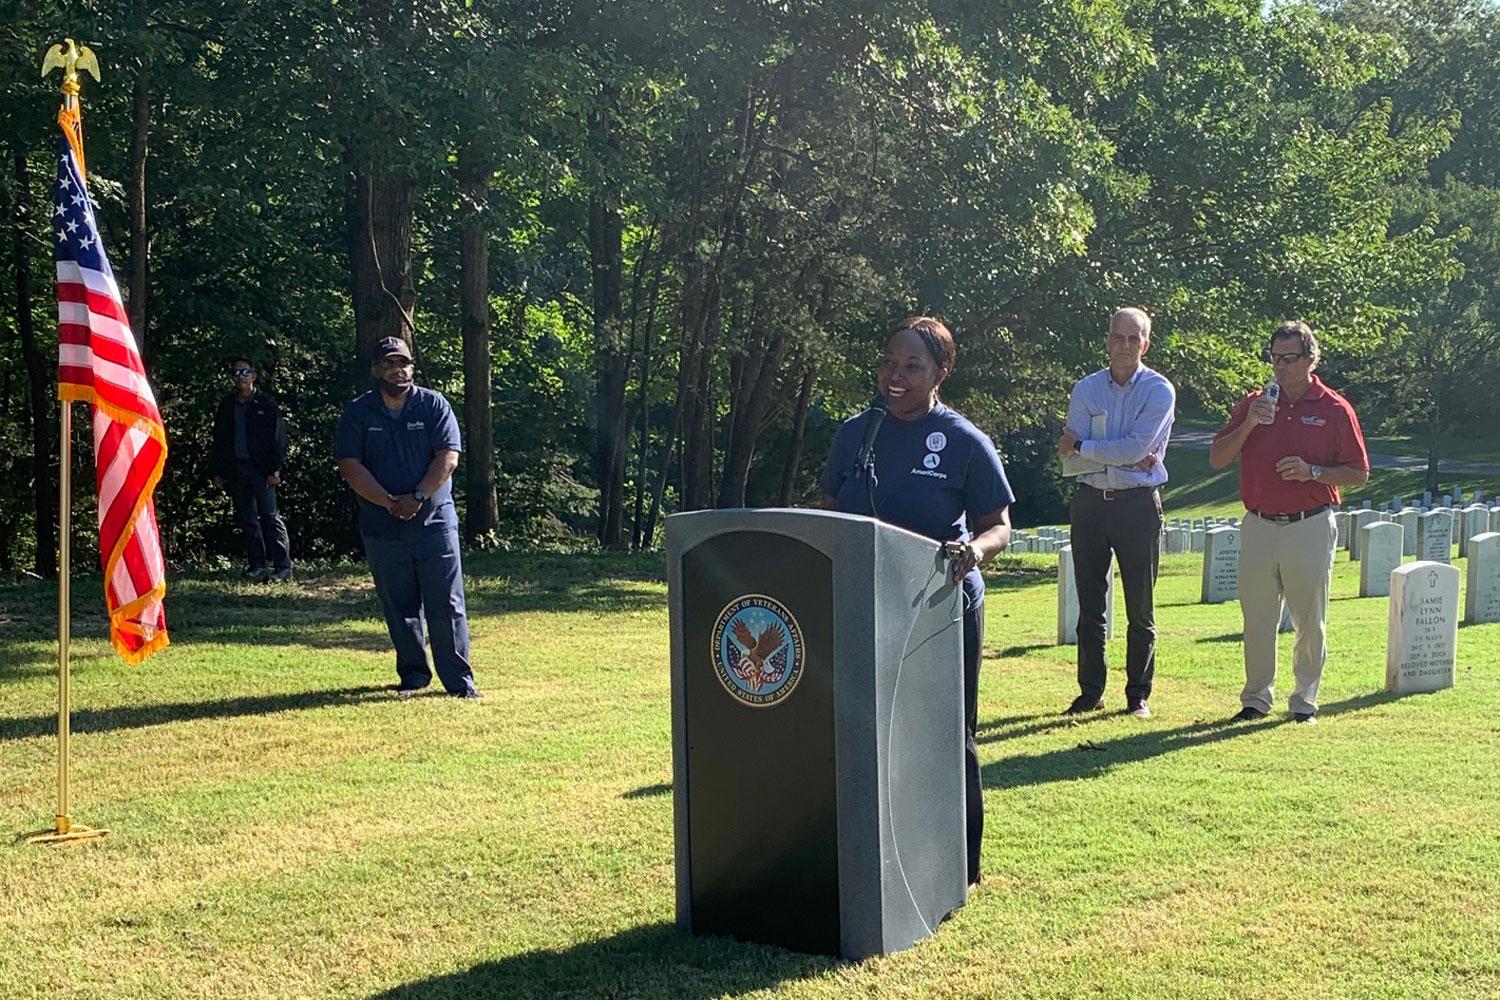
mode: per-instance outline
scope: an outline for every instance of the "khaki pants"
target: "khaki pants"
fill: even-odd
[[[1296,636],[1293,660],[1295,687],[1288,704],[1293,713],[1317,712],[1317,694],[1326,657],[1325,621],[1337,534],[1331,510],[1296,522],[1280,525],[1247,512],[1242,526],[1238,589],[1244,625],[1243,634],[1246,683],[1241,695],[1241,704],[1268,713],[1273,705],[1277,657],[1277,634],[1283,598],[1290,612]]]

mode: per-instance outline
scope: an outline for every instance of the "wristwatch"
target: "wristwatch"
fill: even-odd
[[[425,502],[429,499],[428,495],[419,489],[416,489],[412,494],[415,499],[420,502]]]
[[[1309,469],[1311,480],[1314,481],[1318,480],[1322,475],[1324,471],[1322,466],[1313,464],[1309,464]]]

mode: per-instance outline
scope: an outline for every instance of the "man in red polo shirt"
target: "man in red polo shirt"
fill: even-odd
[[[1241,694],[1242,709],[1232,721],[1254,720],[1268,715],[1274,699],[1277,630],[1283,598],[1290,611],[1296,635],[1294,654],[1295,687],[1288,704],[1296,722],[1316,722],[1318,688],[1326,656],[1325,621],[1337,535],[1332,512],[1340,502],[1339,487],[1361,487],[1370,475],[1367,451],[1353,406],[1312,374],[1321,352],[1309,325],[1291,320],[1280,325],[1272,336],[1266,356],[1273,366],[1281,397],[1275,403],[1261,391],[1251,392],[1235,406],[1226,425],[1214,436],[1209,462],[1217,470],[1240,458],[1240,492],[1247,510],[1242,529],[1238,583],[1247,682]]]

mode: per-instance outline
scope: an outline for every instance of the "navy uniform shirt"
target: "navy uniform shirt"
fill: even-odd
[[[971,521],[1009,505],[1015,500],[999,456],[989,437],[953,409],[939,402],[926,416],[912,422],[886,416],[875,438],[876,474],[875,513],[881,520],[942,542],[969,539]],[[870,412],[866,411],[843,423],[837,434],[820,482],[824,493],[836,498],[839,511],[870,515],[866,481],[854,477],[854,463]],[[972,604],[983,597],[983,582],[976,568],[965,578],[964,588]]]
[[[385,408],[378,388],[353,399],[345,408],[335,437],[335,459],[358,459],[390,495],[414,493],[438,451],[461,452],[459,425],[447,400],[434,390],[413,386],[400,413],[394,416]],[[358,498],[360,533],[371,538],[416,540],[437,532],[457,530],[458,522],[453,503],[451,477],[436,490],[411,521],[402,521],[362,497]]]

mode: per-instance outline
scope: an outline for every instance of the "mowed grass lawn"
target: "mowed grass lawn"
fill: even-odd
[[[1356,564],[1338,567],[1321,725],[1293,726],[1280,710],[1262,723],[1226,727],[1242,681],[1237,605],[1198,606],[1198,557],[1167,558],[1159,592],[1160,660],[1152,721],[1119,715],[1123,628],[1112,645],[1111,711],[1076,724],[1056,716],[1074,694],[1072,648],[1055,648],[1054,561],[1043,556],[1003,560],[991,576],[980,718],[988,819],[982,888],[934,937],[903,953],[857,965],[724,940],[684,938],[674,930],[667,619],[659,558],[471,556],[467,569],[481,702],[391,696],[392,660],[364,571],[328,571],[276,589],[199,576],[175,580],[169,606],[175,646],[139,669],[122,665],[102,643],[96,584],[80,586],[75,666],[74,819],[113,829],[108,839],[61,848],[0,847],[0,998],[690,997],[1497,997],[1500,985],[1500,624],[1462,628],[1456,689],[1397,699],[1383,695],[1385,600],[1356,598]],[[11,835],[49,824],[54,804],[52,590],[29,584],[0,590],[0,825]]]

